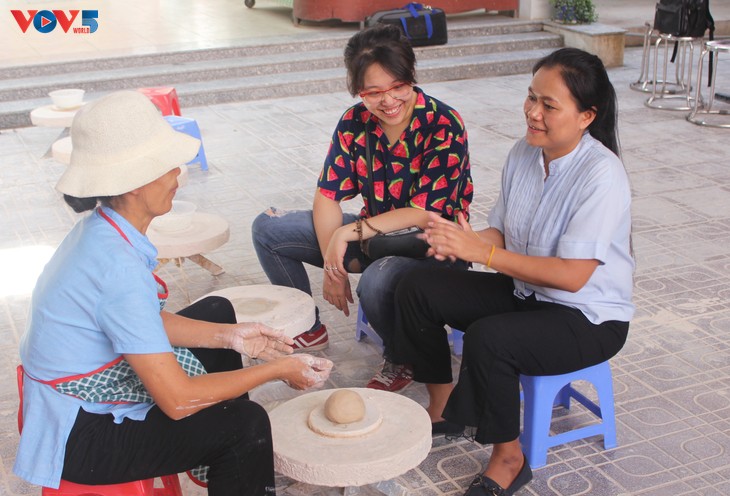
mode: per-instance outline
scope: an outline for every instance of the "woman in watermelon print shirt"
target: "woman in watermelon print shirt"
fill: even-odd
[[[429,211],[453,222],[460,212],[466,217],[473,194],[466,130],[462,119],[456,111],[415,86],[415,55],[410,44],[397,27],[380,25],[356,33],[348,42],[345,52],[349,92],[363,100],[345,111],[337,125],[318,182],[312,210],[284,211],[271,208],[257,217],[252,225],[253,241],[261,265],[273,284],[294,287],[312,294],[304,263],[323,268],[323,298],[349,316],[349,305],[353,300],[348,273],[362,273],[357,289],[360,304],[371,325],[384,340],[384,368],[367,385],[372,388],[396,391],[411,383],[412,377],[409,366],[393,366],[389,359],[395,317],[394,292],[398,280],[408,271],[428,266],[442,266],[466,270],[467,264],[462,261],[393,257],[371,260],[363,252],[358,241],[372,238],[377,231],[390,232],[413,226],[426,227]],[[321,349],[327,346],[327,330],[318,318],[312,330],[295,338],[295,348]],[[343,213],[340,202],[362,196],[364,205],[359,214]],[[366,141],[370,148],[373,173],[372,195],[367,161]]]
[[[477,232],[461,217],[458,225],[434,217],[426,233],[432,255],[441,259],[454,257],[482,264],[498,272],[469,271],[456,273],[435,268],[409,274],[399,283],[396,293],[398,313],[394,349],[396,359],[413,364],[416,381],[425,383],[430,397],[427,412],[441,431],[462,432],[465,425],[476,427],[475,441],[493,446],[488,465],[473,481],[464,496],[510,496],[532,479],[532,472],[520,446],[520,375],[557,375],[576,371],[608,360],[623,348],[634,311],[632,296],[634,262],[631,246],[631,193],[628,177],[619,156],[616,94],[600,58],[576,48],[563,48],[536,62],[524,104],[525,134],[510,150],[503,170],[500,194],[488,217],[490,228]],[[465,331],[462,361],[457,384],[453,386],[451,354],[445,335],[444,323]]]

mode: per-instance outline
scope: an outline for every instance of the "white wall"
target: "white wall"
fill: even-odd
[[[546,19],[550,17],[551,9],[548,0],[520,0],[519,5],[519,18],[524,19]]]

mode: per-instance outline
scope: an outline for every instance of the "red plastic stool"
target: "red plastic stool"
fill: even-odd
[[[154,479],[150,479],[125,483],[109,485],[85,485],[77,484],[62,480],[59,488],[55,489],[43,487],[42,492],[42,496],[182,496],[181,486],[177,475],[160,477],[164,487],[158,488],[154,488]]]
[[[178,96],[174,87],[152,87],[150,88],[139,88],[138,91],[142,93],[150,99],[161,112],[163,116],[172,115],[180,116],[181,114],[179,103]]]
[[[179,479],[177,474],[160,477],[163,487],[159,488],[154,488],[154,479],[149,479],[125,483],[106,485],[84,485],[62,480],[58,489],[42,487],[42,496],[182,496],[182,492]],[[18,423],[19,432],[22,432],[23,424],[22,414],[23,410],[23,393],[24,371],[22,364],[16,367],[19,398]]]

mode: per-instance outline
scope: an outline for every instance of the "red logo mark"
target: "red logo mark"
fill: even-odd
[[[68,15],[62,10],[52,10],[55,19],[62,28],[64,32],[68,32],[72,24],[80,12],[79,10],[69,10]],[[27,10],[28,15],[27,19],[21,10],[11,10],[11,12],[23,33],[25,33],[39,11],[37,10]],[[53,22],[53,19],[50,19],[44,15],[41,15],[40,20],[40,27],[44,28],[45,27]]]
[[[28,10],[28,18],[26,19],[23,14],[21,10],[11,10],[11,12],[23,33],[25,33],[30,25],[38,10]]]

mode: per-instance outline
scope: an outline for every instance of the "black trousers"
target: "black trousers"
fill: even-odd
[[[67,443],[62,478],[72,482],[97,485],[127,482],[183,472],[201,465],[209,466],[208,494],[212,496],[275,495],[271,430],[267,413],[261,406],[242,396],[206,408],[186,418],[176,421],[169,418],[156,405],[149,411],[144,421],[125,420],[120,424],[115,424],[112,415],[97,415],[80,410]],[[235,315],[232,305],[224,298],[212,297],[199,301],[178,313],[183,316],[212,322],[235,323]],[[231,350],[208,349],[191,349],[209,373],[242,368],[241,355]]]
[[[520,375],[552,375],[568,373],[608,360],[622,348],[627,338],[629,323],[611,320],[595,326],[578,310],[557,304],[538,301],[533,297],[522,300],[513,296],[514,285],[511,278],[501,274],[427,269],[409,274],[399,283],[396,293],[397,322],[394,348],[397,362],[413,364],[415,380],[422,383],[447,384],[452,382],[451,355],[444,324],[465,331],[462,361],[458,381],[442,415],[450,421],[477,427],[475,439],[482,444],[508,442],[520,437]]]

